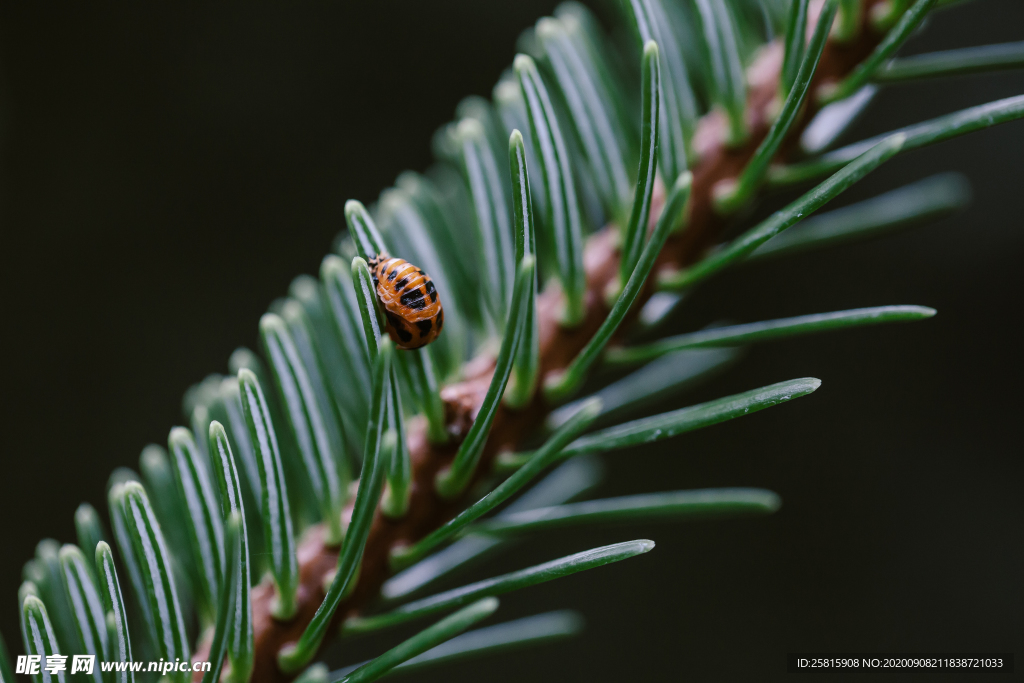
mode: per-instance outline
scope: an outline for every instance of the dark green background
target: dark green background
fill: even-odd
[[[466,93],[487,94],[514,53],[515,37],[554,2],[460,2],[309,3],[284,9],[240,3],[197,4],[1,3],[0,8],[0,179],[3,315],[2,425],[0,627],[13,650],[20,650],[15,598],[22,565],[43,535],[73,541],[72,513],[83,499],[104,510],[104,484],[113,466],[134,465],[145,442],[164,442],[186,387],[224,365],[237,344],[254,344],[257,318],[298,272],[314,272],[340,226],[346,198],[370,201],[404,169],[428,166],[430,135]],[[879,304],[924,304],[940,310],[931,321],[763,345],[717,381],[687,396],[693,402],[793,377],[819,376],[824,386],[809,398],[641,451],[611,455],[603,495],[734,484],[778,490],[784,507],[772,518],[606,528],[547,534],[476,570],[479,578],[596,545],[646,536],[659,544],[649,555],[505,598],[501,619],[567,606],[584,612],[590,624],[583,639],[449,668],[429,680],[782,680],[787,651],[1021,651],[1022,589],[1021,292],[1024,125],[1020,122],[900,156],[837,201],[837,206],[941,170],[963,170],[974,184],[975,204],[966,213],[896,237],[739,270],[701,287],[677,325],[692,330],[720,317],[742,321]],[[884,92],[851,137],[868,135],[977,103],[1024,92],[1024,73],[1013,72],[894,87]],[[936,16],[906,52],[1024,39],[1024,5],[1017,0],[978,0]],[[353,644],[336,663],[356,661],[390,645],[384,639]]]

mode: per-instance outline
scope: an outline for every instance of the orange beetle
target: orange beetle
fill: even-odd
[[[371,271],[377,296],[385,310],[387,333],[399,349],[414,349],[422,347],[435,340],[442,330],[444,321],[443,308],[434,284],[428,275],[416,266],[402,259],[390,257],[386,252],[369,259],[368,265]]]

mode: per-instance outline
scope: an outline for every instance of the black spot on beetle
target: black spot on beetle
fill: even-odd
[[[425,285],[425,293],[431,297],[431,301],[436,302],[438,297],[434,283],[432,281],[428,280]]]
[[[412,335],[407,329],[405,321],[398,316],[388,311],[386,314],[390,327],[394,330],[397,335],[402,342],[407,343],[412,340]]]
[[[437,326],[439,333],[443,326],[444,318],[443,310],[438,312],[436,318]]]
[[[398,271],[397,266],[390,271],[390,273],[388,279],[389,281],[393,281],[396,277],[398,273]]]
[[[426,335],[430,333],[432,326],[432,322],[429,318],[425,320],[417,321],[415,324],[423,335]]]
[[[398,291],[402,290],[407,284],[408,286],[409,281],[407,277],[403,277],[403,278],[394,284],[395,290]]]
[[[422,310],[426,305],[422,291],[417,289],[406,292],[401,295],[400,300],[401,305],[416,310]]]

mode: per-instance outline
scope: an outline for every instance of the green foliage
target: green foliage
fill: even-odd
[[[286,409],[287,421],[298,447],[305,473],[315,495],[326,530],[328,543],[337,544],[341,539],[340,515],[345,495],[344,482],[339,473],[347,471],[347,464],[339,467],[340,438],[332,440],[326,426],[326,419],[333,419],[333,415],[324,414],[295,344],[284,321],[277,315],[265,314],[260,322],[261,341],[281,400]]]
[[[535,615],[479,629],[460,635],[413,658],[396,667],[395,673],[413,672],[428,667],[458,662],[468,658],[505,651],[567,638],[579,634],[583,627],[582,619],[578,614],[570,611],[559,611]]]
[[[391,447],[393,451],[386,456],[387,468],[387,488],[381,511],[391,517],[400,517],[404,515],[408,502],[411,468],[408,451],[404,439],[405,434],[399,389],[389,362],[385,393],[386,408],[385,428],[394,434],[395,442]],[[369,361],[376,364],[382,342],[382,333],[379,325],[380,313],[370,272],[366,262],[358,256],[352,261],[352,275],[357,288],[357,299]]]
[[[92,556],[98,543],[105,540],[105,533],[98,513],[93,506],[88,503],[83,503],[76,509],[74,518],[77,538],[79,546],[85,554],[88,562],[95,568]]]
[[[139,597],[148,603],[150,614],[154,616],[153,622],[155,637],[153,644],[160,657],[167,661],[186,660],[191,656],[176,585],[172,572],[170,555],[159,524],[144,489],[139,483],[129,482],[112,488],[111,495],[120,502],[119,511],[111,514],[121,514],[130,540],[128,547],[120,547],[122,556],[132,555],[141,572],[143,583],[143,591]],[[170,679],[186,683],[189,675],[184,672],[174,672],[169,675]]]
[[[585,277],[583,262],[582,218],[577,198],[569,150],[561,129],[551,96],[532,58],[526,55],[517,55],[514,64],[529,121],[532,140],[536,156],[543,162],[537,165],[547,209],[543,227],[557,264],[556,272],[566,297],[565,309],[562,318],[563,323],[571,327],[579,323],[584,313]]]
[[[942,77],[1024,67],[1024,41],[1020,42],[997,44],[922,54],[891,60],[873,74],[872,80],[881,83],[892,83],[929,78]]]
[[[220,516],[225,525],[237,515],[239,527],[234,533],[239,546],[237,562],[227,564],[225,568],[227,579],[222,581],[222,585],[232,592],[230,607],[233,616],[229,623],[232,629],[226,638],[226,646],[230,664],[230,679],[239,683],[247,681],[252,670],[254,653],[252,622],[252,609],[249,589],[250,559],[248,536],[240,483],[226,430],[219,422],[213,421],[209,431],[209,451],[220,497]],[[234,548],[234,541],[230,535],[225,535],[224,547],[231,553]],[[220,605],[224,606],[226,598],[222,591]]]
[[[241,514],[237,511],[231,511],[225,521],[224,541],[223,549],[227,556],[223,573],[220,577],[222,588],[220,592],[215,627],[207,661],[211,664],[211,668],[203,676],[202,683],[216,683],[220,678],[221,667],[226,653],[237,631],[236,622],[240,611],[237,606],[243,574],[241,568],[243,522]]]
[[[814,392],[820,385],[820,380],[813,378],[801,378],[782,382],[673,411],[628,422],[584,436],[571,443],[560,451],[560,459],[648,444],[694,430],[753,413]],[[506,470],[516,469],[528,463],[535,455],[531,452],[507,455],[498,460],[500,467]]]
[[[562,449],[588,428],[600,411],[600,399],[594,399],[583,407],[558,430],[533,456],[527,463],[499,486],[465,510],[411,547],[400,549],[392,553],[392,565],[400,568],[420,559],[445,540],[476,519],[486,514],[507,500],[556,460]]]
[[[803,182],[823,176],[840,168],[886,138],[903,135],[905,139],[902,149],[906,151],[1024,117],[1024,94],[969,108],[904,128],[829,152],[817,158],[796,164],[778,167],[769,173],[769,184],[780,186]]]
[[[522,335],[532,290],[531,282],[534,277],[534,258],[527,256],[520,263],[517,272],[508,326],[511,331],[504,336],[490,384],[473,424],[459,448],[450,467],[438,474],[436,485],[439,495],[448,498],[453,498],[462,493],[473,475],[481,455],[501,397],[505,389]]]
[[[626,559],[649,552],[654,546],[654,541],[637,540],[592,549],[448,591],[403,605],[395,610],[384,614],[364,617],[351,617],[343,624],[343,633],[364,633],[388,627],[464,605],[481,598],[499,595]]]
[[[732,241],[729,245],[709,256],[692,267],[671,276],[663,278],[660,283],[664,288],[683,289],[691,286],[747,256],[759,246],[784,230],[794,225],[860,180],[873,170],[896,154],[905,144],[906,134],[897,133],[881,141],[845,166],[830,178],[789,205]]]
[[[730,141],[734,144],[740,144],[747,136],[745,116],[746,94],[744,72],[734,18],[727,3],[711,0],[693,0],[698,11],[703,32],[708,62],[710,69],[711,94],[714,102],[725,109],[730,123]]]
[[[405,171],[375,204],[345,203],[346,230],[315,276],[299,275],[259,323],[263,358],[243,346],[230,355],[227,376],[212,374],[189,389],[182,403],[186,427],[171,429],[168,452],[150,444],[139,457],[141,478],[123,467],[110,476],[109,530],[130,590],[124,596],[104,523],[87,502],[74,513],[78,548],[45,538],[25,565],[18,597],[25,652],[41,655],[74,648],[108,660],[133,661],[129,623],[138,635],[134,657],[187,661],[194,614],[213,665],[202,682],[218,681],[226,656],[230,683],[248,683],[256,660],[252,583],[267,571],[274,588],[270,616],[291,626],[310,591],[300,584],[298,537],[317,522],[326,547],[341,547],[325,598],[298,640],[274,654],[282,672],[306,683],[356,682],[577,633],[582,621],[573,613],[545,613],[457,635],[496,610],[495,596],[648,552],[654,542],[641,540],[597,548],[404,603],[413,593],[543,529],[580,524],[774,513],[781,503],[776,493],[755,487],[676,491],[577,502],[601,477],[598,454],[657,442],[814,393],[821,381],[798,378],[652,416],[659,405],[740,359],[737,346],[856,326],[930,318],[936,311],[922,306],[883,306],[724,326],[658,339],[659,326],[687,303],[687,290],[731,266],[875,235],[948,214],[965,206],[971,193],[960,175],[944,173],[809,219],[811,215],[895,154],[1024,116],[1024,95],[983,104],[824,153],[883,84],[1023,66],[1024,43],[1008,43],[894,59],[895,52],[940,0],[890,2],[867,19],[886,31],[868,57],[840,81],[811,94],[826,106],[803,136],[806,158],[791,164],[778,157],[796,133],[827,40],[850,44],[862,36],[862,2],[827,0],[814,16],[807,1],[623,0],[618,18],[629,31],[612,39],[583,5],[565,2],[523,35],[515,61],[494,89],[495,103],[469,96],[433,138],[439,162],[422,174]],[[342,635],[371,631],[458,609],[372,661],[333,673],[313,661],[343,603],[354,592],[373,527],[409,522],[410,544],[389,549],[395,574],[382,585],[389,612],[346,614]],[[726,152],[751,156],[732,178],[693,190],[738,226],[737,236],[675,273],[656,268],[667,240],[688,229],[698,126],[706,115],[724,116]],[[434,344],[411,352],[392,348],[367,261],[385,252],[429,270],[444,303],[446,331]],[[748,102],[746,71],[777,31],[783,53],[777,103]],[[450,518],[442,524],[411,518],[417,449],[442,458],[434,490],[416,493]],[[760,192],[830,176],[754,227],[743,223]],[[483,459],[500,413],[538,449]],[[591,243],[619,250],[607,273],[592,273],[586,234],[608,225]],[[573,339],[575,355],[547,346],[553,331]],[[95,683],[134,683],[134,672],[93,675]],[[641,367],[611,382],[594,368]],[[771,120],[766,137],[754,141],[748,121]],[[639,333],[609,345],[635,313]],[[466,394],[442,395],[443,385],[465,379]],[[0,646],[0,675],[11,678],[8,656]],[[659,291],[639,313],[636,305],[657,286]],[[66,679],[41,671],[34,683]],[[809,15],[818,21],[806,41]]]
[[[918,306],[884,306],[810,315],[739,325],[720,327],[667,338],[651,344],[624,349],[610,351],[605,358],[611,364],[628,364],[648,361],[666,354],[686,349],[736,345],[769,340],[816,332],[889,322],[916,320],[933,316],[937,312],[930,308]]]
[[[477,119],[464,119],[458,126],[458,137],[462,154],[461,166],[472,194],[476,214],[477,242],[480,250],[478,254],[491,316],[499,328],[508,304],[513,284],[513,248],[508,207],[505,192],[499,171],[500,165],[495,156],[494,151],[487,143],[483,127]]]
[[[11,666],[11,660],[7,645],[1,634],[0,636],[0,680],[4,683],[13,683],[14,679],[14,670]]]
[[[113,555],[109,545],[101,541],[97,546],[95,553],[95,562],[98,570],[97,575],[100,583],[104,609],[109,614],[112,628],[108,628],[109,646],[109,660],[131,663],[133,659],[128,624],[128,616],[116,571]],[[128,668],[124,671],[114,672],[110,683],[134,683],[134,672]]]
[[[299,580],[295,541],[288,496],[281,457],[274,428],[259,380],[251,370],[241,369],[238,375],[243,409],[251,440],[256,451],[261,487],[263,534],[269,553],[270,567],[276,590],[275,601],[272,610],[276,617],[289,618],[296,611],[295,596]]]
[[[675,223],[677,216],[682,212],[688,201],[692,182],[692,173],[684,172],[676,181],[652,235],[642,252],[636,265],[611,311],[597,332],[564,372],[548,380],[544,390],[548,400],[555,403],[563,401],[578,389],[590,368],[597,359],[625,317],[640,293],[669,234]]]
[[[340,679],[338,683],[367,683],[383,676],[391,669],[427,651],[458,634],[475,623],[491,615],[498,608],[498,600],[490,596],[471,604],[412,637],[375,659]]]
[[[589,177],[593,180],[597,194],[606,212],[617,217],[622,216],[630,201],[629,175],[627,168],[629,137],[616,109],[608,82],[602,78],[602,66],[599,60],[591,58],[586,42],[579,39],[580,24],[567,18],[544,18],[537,22],[536,34],[545,65],[551,73],[562,95],[575,135],[579,141]]]
[[[704,489],[706,490],[668,492],[589,501],[529,510],[477,524],[473,529],[480,533],[501,535],[526,533],[540,529],[556,528],[584,523],[617,523],[654,518],[682,518],[718,515],[763,514],[775,512],[782,503],[774,492],[761,489]]]
[[[168,436],[168,451],[171,457],[171,467],[180,500],[184,503],[186,514],[182,520],[187,531],[192,550],[192,555],[199,568],[199,575],[203,599],[208,610],[207,618],[212,618],[217,602],[223,565],[221,550],[223,543],[223,527],[219,509],[219,503],[206,464],[207,460],[199,454],[193,435],[186,428],[174,427]]]
[[[971,191],[966,179],[958,173],[945,173],[932,176],[872,198],[826,213],[813,216],[769,240],[753,251],[746,261],[750,262],[765,258],[771,258],[881,235],[891,231],[920,224],[930,219],[935,219],[965,208],[970,201]]]
[[[515,361],[509,385],[504,397],[505,403],[514,408],[522,407],[533,398],[539,367],[539,328],[537,318],[538,275],[534,267],[527,284],[528,291],[525,295],[522,329],[519,333],[520,339],[515,354]],[[517,263],[522,263],[525,258],[536,259],[536,230],[528,169],[526,163],[525,145],[520,131],[514,130],[509,139],[509,164],[513,191],[512,202],[515,243],[515,255]]]
[[[473,534],[467,534],[444,549],[422,560],[411,567],[398,573],[386,582],[382,588],[382,597],[391,600],[403,598],[421,589],[430,583],[461,569],[486,555],[501,549],[507,549],[511,544],[502,542],[494,538]],[[602,470],[595,460],[584,457],[562,464],[540,482],[529,489],[505,507],[497,516],[501,517],[518,511],[567,502],[583,494],[599,482]]]
[[[51,654],[60,654],[60,649],[44,603],[37,596],[29,595],[22,601],[21,613],[23,641],[26,653],[44,658]],[[33,683],[65,683],[66,677],[64,670],[52,674],[40,665],[39,673],[32,675]]]
[[[659,138],[660,116],[659,112],[660,74],[658,45],[652,40],[645,44],[642,60],[641,91],[641,150],[639,170],[630,218],[622,237],[620,267],[620,280],[625,283],[633,273],[640,259],[647,233],[657,166],[657,153]]]
[[[823,91],[819,98],[823,104],[848,97],[864,85],[886,60],[890,58],[909,36],[936,4],[936,0],[915,0],[914,4],[902,15],[892,30],[888,31],[883,39],[869,57],[855,67],[852,73],[841,82]]]
[[[718,208],[724,212],[732,212],[749,201],[766,173],[769,164],[776,154],[804,101],[823,49],[837,9],[837,0],[827,0],[821,10],[815,29],[807,46],[799,50],[802,54],[797,71],[787,89],[788,93],[781,111],[764,139],[734,185],[715,198]]]
[[[780,84],[780,94],[784,99],[788,97],[797,79],[797,74],[804,61],[806,41],[806,30],[809,0],[794,0],[790,5],[785,37],[783,63]],[[859,6],[859,2],[855,3]]]
[[[106,615],[91,567],[82,551],[75,546],[69,544],[62,547],[60,551],[60,563],[63,582],[74,620],[75,625],[84,654],[93,655],[102,660],[108,650]],[[96,665],[91,678],[98,683],[103,683],[103,678],[100,668]]]
[[[389,438],[385,438],[384,428],[387,420],[388,396],[391,371],[392,348],[389,340],[382,340],[374,364],[373,396],[364,457],[364,475],[361,477],[350,524],[343,543],[336,571],[324,601],[311,622],[296,644],[285,649],[278,656],[279,665],[286,672],[295,672],[305,666],[314,655],[323,639],[333,614],[356,574],[383,485],[384,473],[388,465],[386,454],[394,449],[395,434],[387,432]]]
[[[660,0],[629,0],[629,7],[642,50],[649,42],[659,46],[658,56],[660,77],[658,82],[659,122],[658,164],[664,177],[674,178],[687,169],[689,148],[697,122],[697,104],[677,34],[678,28],[673,20],[673,10]]]

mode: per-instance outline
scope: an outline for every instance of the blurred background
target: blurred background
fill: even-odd
[[[0,629],[12,651],[21,652],[16,599],[22,565],[42,537],[74,541],[73,511],[85,499],[105,513],[105,481],[116,465],[136,467],[140,449],[180,423],[183,390],[210,372],[225,372],[228,354],[241,343],[255,347],[258,317],[298,273],[314,273],[340,227],[346,198],[371,202],[402,170],[428,167],[431,135],[465,94],[487,95],[514,54],[517,34],[557,4],[549,0],[392,2],[291,5],[0,3],[0,196],[3,291],[0,506]],[[922,304],[939,309],[933,320],[760,345],[725,374],[683,397],[687,404],[794,377],[819,376],[824,386],[811,397],[639,451],[610,455],[598,496],[714,486],[760,486],[778,491],[784,506],[772,517],[550,532],[474,570],[476,579],[602,544],[647,536],[659,544],[650,555],[511,595],[503,601],[502,620],[548,609],[577,608],[589,622],[582,638],[423,674],[422,681],[783,679],[787,651],[1021,651],[1024,500],[1021,431],[1024,121],[899,156],[838,200],[837,207],[939,171],[960,170],[973,184],[974,204],[960,215],[892,237],[738,269],[700,287],[673,325],[687,331],[721,318],[744,321],[881,304]],[[1016,71],[887,88],[846,138],[852,140],[1024,90],[1024,73]],[[1016,0],[976,0],[937,14],[903,53],[1024,39],[1024,4]],[[392,644],[383,639],[355,641],[336,654],[335,664],[356,662]]]

